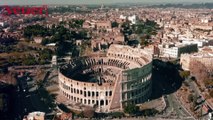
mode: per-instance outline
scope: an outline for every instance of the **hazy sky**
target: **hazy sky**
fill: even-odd
[[[11,5],[22,4],[26,5],[35,4],[40,4],[38,5],[43,4],[101,4],[118,3],[134,3],[138,2],[143,3],[166,3],[164,2],[169,3],[184,3],[188,2],[192,3],[205,2],[209,2],[213,3],[213,0],[0,0],[0,4],[3,5]]]

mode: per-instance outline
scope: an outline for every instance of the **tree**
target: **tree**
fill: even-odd
[[[192,81],[196,81],[196,79],[193,75],[191,78]]]
[[[140,44],[143,45],[147,46],[149,43],[146,38],[146,36],[142,36],[140,39]]]
[[[193,94],[189,94],[188,96],[188,100],[190,103],[194,101],[194,95]]]
[[[138,40],[130,40],[130,42],[129,40],[127,44],[130,46],[136,46],[140,43],[139,42]]]
[[[94,47],[93,50],[95,52],[99,50],[98,47]]]
[[[139,107],[134,104],[128,104],[128,105],[124,107],[124,112],[132,115],[132,114],[136,114],[139,110]]]
[[[24,28],[24,36],[27,38],[31,38],[33,36],[42,36],[42,37],[49,34],[49,30],[46,28],[40,25],[36,24],[37,25],[26,26],[28,27]]]
[[[120,25],[115,21],[113,22],[112,23],[112,28],[117,27]]]
[[[114,118],[120,118],[124,116],[125,115],[121,112],[112,112],[110,115]]]
[[[43,39],[41,43],[43,46],[49,43],[50,41],[50,40],[46,38],[44,39]]]
[[[142,111],[142,114],[145,116],[152,116],[158,113],[159,112],[155,109],[146,109]]]
[[[76,36],[73,36],[77,39],[83,39],[87,38],[87,31],[83,30],[81,31],[79,31],[77,35],[76,33]]]
[[[101,49],[106,50],[108,47],[109,46],[105,44],[101,44]]]
[[[194,103],[192,105],[193,109],[194,111],[197,105],[198,105],[197,101],[197,97],[195,95],[192,102]]]
[[[50,60],[52,56],[52,51],[49,49],[45,49],[43,50],[39,53],[40,55],[40,59],[45,60]]]
[[[35,65],[36,63],[36,62],[35,58],[31,57],[28,57],[24,59],[23,62],[24,65]]]
[[[181,77],[181,78],[185,79],[186,78],[190,75],[190,71],[180,71],[180,73],[179,73]]]
[[[76,19],[72,19],[72,20],[71,22],[70,20],[68,24],[70,28],[81,28],[83,26],[84,20],[80,19],[81,20]]]

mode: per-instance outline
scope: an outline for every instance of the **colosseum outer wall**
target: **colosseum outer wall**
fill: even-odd
[[[59,72],[59,85],[60,89],[65,97],[74,103],[81,103],[84,105],[92,106],[96,105],[98,106],[102,106],[103,108],[108,106],[110,102],[114,85],[114,83],[103,83],[102,87],[95,83],[91,83],[78,81],[73,80],[69,78],[68,78]]]

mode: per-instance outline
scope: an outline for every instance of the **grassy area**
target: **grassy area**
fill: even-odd
[[[13,51],[6,53],[0,53],[0,58],[4,58],[7,59],[7,63],[11,64],[12,65],[37,65],[37,64],[41,65],[45,64],[49,64],[52,56],[54,53],[54,51],[48,48],[48,47],[33,43],[21,42],[15,46],[14,51]]]
[[[36,53],[36,51],[30,50],[32,51],[18,52],[4,53],[0,53],[0,57],[4,58],[13,57],[20,57],[24,55],[27,55]]]
[[[18,45],[22,46],[26,46],[36,48],[43,48],[41,49],[49,48],[47,46],[43,46],[43,45],[32,42],[27,42],[21,41],[23,42],[19,42]]]

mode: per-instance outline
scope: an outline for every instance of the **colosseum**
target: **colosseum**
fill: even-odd
[[[119,111],[123,110],[123,106],[124,106],[130,103],[133,104],[137,104],[145,102],[150,98],[151,92],[152,86],[151,88],[152,64],[152,55],[147,53],[145,50],[122,45],[111,45],[106,54],[97,56],[89,56],[73,59],[69,62],[70,63],[60,67],[59,72],[59,87],[64,96],[72,103],[95,107],[97,112],[102,112]]]

